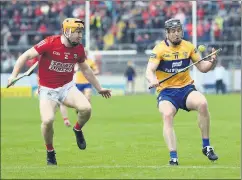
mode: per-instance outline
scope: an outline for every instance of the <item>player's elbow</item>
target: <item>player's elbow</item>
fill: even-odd
[[[207,73],[209,70],[203,66],[197,66],[198,70],[202,73]]]
[[[208,69],[200,69],[200,72],[205,73],[206,73],[210,70]]]
[[[204,73],[208,73],[206,72],[210,71],[210,64],[209,64],[206,62],[202,62],[196,66],[200,72]]]
[[[207,73],[207,71],[203,70],[198,70],[202,73]]]

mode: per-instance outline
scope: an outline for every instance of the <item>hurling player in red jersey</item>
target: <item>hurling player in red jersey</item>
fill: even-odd
[[[68,127],[71,127],[71,124],[68,117],[68,111],[66,106],[62,104],[59,104],[59,107],[61,115],[64,121],[64,125]],[[29,68],[37,62],[39,61],[39,56],[34,58],[30,60],[29,59],[26,63],[26,66]],[[36,89],[35,94],[37,96],[38,96],[39,90],[39,89],[40,88]],[[39,78],[37,74],[37,83],[39,87],[39,85]]]
[[[40,56],[39,63],[39,68],[38,72],[39,76],[39,102],[41,121],[42,119],[41,129],[47,149],[47,165],[57,165],[53,143],[53,136],[54,132],[53,128],[53,124],[55,116],[55,110],[57,105],[62,103],[66,106],[74,108],[78,111],[78,120],[73,129],[75,134],[78,147],[82,150],[86,148],[86,142],[83,135],[82,128],[89,119],[91,115],[91,105],[87,99],[76,87],[73,81],[74,65],[77,63],[80,69],[88,80],[103,97],[107,98],[111,97],[111,91],[107,89],[103,89],[100,85],[97,79],[90,68],[85,61],[86,57],[83,45],[80,44],[84,27],[84,23],[82,20],[74,18],[66,18],[62,24],[62,34],[60,35],[50,36],[40,42],[39,43],[22,54],[17,60],[12,73],[7,82],[11,83],[18,75],[22,67],[23,67],[27,60]]]

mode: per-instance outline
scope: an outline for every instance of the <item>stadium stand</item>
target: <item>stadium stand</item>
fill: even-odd
[[[192,40],[192,6],[191,2],[153,1],[125,1],[117,0],[115,1],[90,1],[90,27],[91,33],[90,46],[91,50],[121,50],[134,49],[141,53],[148,49],[152,49],[156,42],[164,38],[164,21],[169,18],[174,17],[181,19],[184,25],[184,33],[185,39]],[[65,17],[77,17],[83,19],[85,18],[85,1],[69,1],[63,0],[50,2],[44,1],[28,1],[30,0],[21,1],[11,0],[13,1],[1,2],[1,35],[1,72],[10,72],[18,55],[29,47],[35,44],[48,35],[59,34],[61,28],[60,24]],[[197,12],[198,16],[197,31],[197,41],[204,44],[223,48],[224,62],[224,66],[229,66],[228,59],[233,55],[235,65],[240,66],[241,30],[241,17],[237,14],[241,14],[241,3],[234,1],[231,2],[218,0],[217,2],[207,1],[198,2],[198,7]]]

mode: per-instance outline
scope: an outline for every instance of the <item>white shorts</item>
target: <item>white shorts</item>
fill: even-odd
[[[46,98],[54,101],[60,104],[63,103],[63,102],[67,96],[68,93],[71,87],[74,86],[74,82],[72,81],[68,83],[61,87],[57,88],[50,88],[43,86],[39,86],[39,96],[40,100],[42,98]]]

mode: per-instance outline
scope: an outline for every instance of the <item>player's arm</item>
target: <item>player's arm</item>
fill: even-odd
[[[196,66],[199,70],[200,72],[205,73],[206,73],[212,69],[213,69],[213,68],[216,64],[216,55],[214,55],[210,57],[211,58],[203,61],[200,61],[202,62],[196,64]],[[191,58],[193,62],[195,62],[199,60],[200,58],[199,54],[197,53],[195,49],[194,50],[191,55]],[[216,51],[215,50],[213,47],[212,52]]]
[[[42,54],[50,49],[50,44],[48,42],[48,38],[45,38],[47,39],[41,41],[37,44],[28,50],[23,53],[17,60],[12,73],[9,79],[9,83],[13,78],[16,78],[20,71],[22,67],[23,67],[27,60],[32,59]]]
[[[102,88],[100,84],[94,74],[92,70],[88,64],[84,61],[85,62],[78,63],[79,68],[82,72],[85,77],[95,88],[98,92],[100,94],[104,97],[107,98],[111,97],[111,91],[107,89]]]
[[[151,87],[158,87],[159,85],[159,81],[158,81],[156,76],[155,73],[158,66],[158,64],[154,62],[149,61],[146,69],[146,78],[150,84]]]
[[[159,85],[159,81],[158,81],[155,73],[158,66],[160,62],[161,58],[159,54],[160,54],[158,50],[157,51],[157,47],[156,46],[153,50],[153,51],[149,59],[149,60],[146,70],[146,78],[150,84],[151,87],[158,87]]]
[[[27,60],[35,58],[35,57],[39,56],[39,53],[36,51],[34,47],[31,48],[26,51],[18,58],[14,67],[13,70],[12,75],[11,73],[11,78],[16,78],[18,75],[22,68],[25,64]]]
[[[98,92],[102,89],[100,84],[95,76],[93,71],[88,64],[85,61],[81,63],[77,63],[77,68],[81,70],[86,79],[93,85]]]

